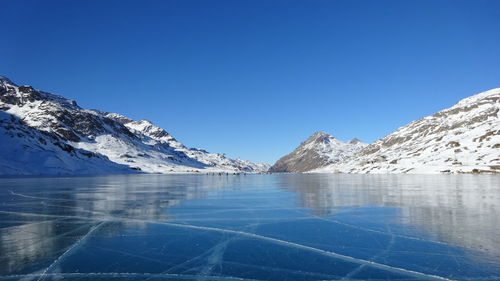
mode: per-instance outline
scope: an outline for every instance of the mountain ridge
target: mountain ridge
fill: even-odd
[[[64,97],[37,90],[30,86],[19,86],[3,76],[0,81],[0,140],[7,145],[1,150],[0,175],[10,175],[75,174],[141,172],[154,173],[189,172],[264,172],[268,166],[239,159],[231,159],[217,153],[209,153],[203,150],[187,148],[165,130],[146,120],[135,120],[119,114],[81,108],[75,101]]]
[[[312,172],[370,173],[414,173],[418,174],[453,173],[500,173],[500,88],[495,88],[462,99],[452,106],[402,126],[392,133],[374,142],[345,161],[317,169]]]
[[[466,97],[450,107],[402,126],[392,133],[370,144],[365,144],[354,138],[346,142],[341,141],[326,132],[315,132],[298,146],[295,150],[279,159],[273,166],[236,159],[227,158],[224,154],[210,153],[202,149],[186,147],[165,130],[148,120],[134,120],[121,114],[82,108],[74,100],[39,90],[27,85],[19,86],[6,77],[0,76],[0,142],[4,145],[0,149],[0,175],[17,175],[118,173],[243,172],[301,172],[371,173],[500,173],[500,87]]]

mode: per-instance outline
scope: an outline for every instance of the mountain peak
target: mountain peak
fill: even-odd
[[[0,82],[2,82],[6,84],[10,84],[16,86],[18,86],[14,83],[8,78],[4,76],[0,76]]]
[[[110,118],[124,125],[125,124],[135,121],[127,117],[120,114],[114,113],[104,113],[102,114],[109,118]]]
[[[331,135],[325,132],[321,131],[318,131],[314,133],[310,136],[313,137],[331,137]]]
[[[352,144],[357,144],[361,142],[360,140],[356,138],[353,138],[347,143]]]
[[[144,119],[140,119],[142,120],[134,121],[141,124],[150,125],[154,125],[150,120]]]
[[[313,133],[304,143],[318,142],[330,142],[335,139],[333,136],[325,132],[317,132]]]
[[[497,100],[500,95],[500,88],[495,88],[484,92],[479,93],[463,99],[453,106],[452,108],[464,106],[470,104],[477,103],[483,100],[489,100],[494,99],[491,101]]]
[[[271,172],[305,172],[309,171],[342,161],[362,149],[365,145],[355,139],[356,143],[349,143],[343,142],[324,132],[316,132],[311,136],[292,152],[279,159],[269,170]]]

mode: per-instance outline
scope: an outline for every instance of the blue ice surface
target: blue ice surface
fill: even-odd
[[[39,178],[0,178],[0,280],[348,280],[500,280],[500,272],[500,177],[484,175],[377,175],[276,174],[272,175],[122,175],[91,177]]]

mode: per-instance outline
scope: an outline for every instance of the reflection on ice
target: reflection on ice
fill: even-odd
[[[401,222],[420,229],[429,234],[438,235],[437,239],[459,246],[487,252],[500,258],[500,236],[497,232],[500,225],[500,178],[496,176],[484,176],[465,175],[459,176],[441,175],[318,175],[306,179],[302,177],[292,176],[284,177],[284,183],[289,189],[301,194],[301,205],[315,209],[321,215],[336,211],[338,207],[371,206],[399,207],[400,213],[398,217]]]
[[[500,228],[500,179],[494,176],[324,175],[257,175],[249,176],[167,175],[131,175],[95,177],[0,179],[0,280],[112,280],[350,280],[354,279],[389,280],[496,280],[500,273],[500,239],[494,232]]]

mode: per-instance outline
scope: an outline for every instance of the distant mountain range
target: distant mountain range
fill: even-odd
[[[75,101],[59,96],[37,90],[29,86],[18,86],[5,77],[0,77],[0,175],[59,175],[124,173],[215,172],[265,172],[269,166],[265,164],[256,164],[244,160],[227,158],[223,154],[211,153],[204,150],[186,147],[163,129],[146,120],[136,121],[118,114],[80,108]]]
[[[500,87],[463,99],[453,106],[421,119],[414,121],[383,138],[369,145],[344,143],[325,133],[316,133],[304,142],[293,152],[277,161],[269,170],[275,172],[306,172],[349,173],[416,173],[420,174],[437,173],[500,173]]]
[[[462,100],[453,106],[400,128],[393,133],[369,145],[355,139],[348,142],[343,142],[324,132],[315,133],[289,154],[283,157],[270,167],[266,164],[258,164],[243,160],[227,158],[222,154],[208,152],[204,150],[186,147],[163,129],[146,120],[133,120],[120,114],[80,108],[73,100],[34,89],[29,86],[18,86],[5,77],[0,77],[0,167],[0,175],[63,175],[84,174],[139,173],[248,172],[291,172],[295,173],[310,172],[347,173],[500,173],[500,88],[484,92]]]

